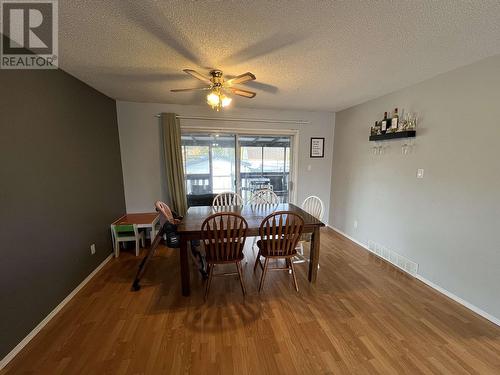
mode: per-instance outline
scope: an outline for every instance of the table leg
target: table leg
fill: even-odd
[[[150,235],[150,239],[151,245],[152,245],[156,236],[156,230],[154,222],[151,228]]]
[[[190,277],[189,262],[187,240],[184,236],[180,235],[180,271],[181,275],[182,295],[185,296],[190,296]]]
[[[115,241],[114,234],[113,225],[110,225],[111,238],[112,240],[113,252],[115,249]]]
[[[114,231],[114,226],[112,223],[111,227],[112,249],[113,247],[113,250],[115,259],[116,258],[118,258],[119,254],[119,243],[116,238],[115,240]]]
[[[310,252],[309,271],[308,276],[308,280],[313,283],[316,282],[319,261],[320,239],[320,231],[319,227],[315,227],[311,237]]]

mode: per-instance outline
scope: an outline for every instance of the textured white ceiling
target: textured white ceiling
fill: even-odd
[[[249,86],[258,93],[255,99],[236,98],[233,102],[235,106],[246,107],[320,110],[335,111],[393,91],[492,55],[500,54],[500,0],[461,1],[457,0],[366,1],[186,1],[63,0],[59,2],[60,44],[60,67],[113,98],[129,101],[190,104],[203,103],[203,93],[169,93],[171,88],[196,87],[200,83],[182,72],[183,67],[203,72],[210,68],[219,68],[231,76],[251,70],[258,80]]]

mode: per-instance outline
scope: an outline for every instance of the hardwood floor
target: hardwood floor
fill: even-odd
[[[139,292],[130,292],[130,286],[140,259],[124,251],[118,260],[112,260],[41,332],[0,374],[178,374],[182,373],[205,374],[327,374],[500,374],[500,328],[399,271],[330,229],[322,231],[320,267],[317,285],[307,283],[307,263],[296,265],[299,293],[294,290],[292,277],[284,272],[269,272],[262,294],[257,293],[260,270],[254,275],[252,268],[254,257],[250,249],[251,239],[245,251],[249,259],[244,272],[248,295],[243,298],[237,277],[214,278],[207,302],[203,299],[203,283],[196,272],[192,272],[192,295],[188,299],[180,295],[178,252],[163,247],[152,262]]]

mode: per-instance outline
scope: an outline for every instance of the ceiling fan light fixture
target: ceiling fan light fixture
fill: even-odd
[[[255,75],[250,72],[245,73],[226,81],[223,76],[223,72],[219,70],[210,70],[210,78],[191,69],[184,69],[184,72],[208,84],[208,87],[204,87],[180,89],[171,89],[172,92],[205,91],[209,90],[209,94],[206,97],[207,104],[210,105],[213,110],[219,111],[224,108],[229,106],[232,102],[232,98],[225,95],[225,92],[230,91],[232,94],[241,96],[247,98],[254,98],[257,93],[232,86],[235,84],[242,84],[256,79]]]
[[[221,103],[222,107],[226,107],[230,105],[232,101],[232,98],[228,97],[224,95],[222,95],[221,98]]]
[[[219,95],[215,92],[213,91],[207,95],[207,104],[209,104],[214,110],[214,108],[219,106],[220,102],[220,100]]]
[[[233,99],[229,97],[223,94],[222,94],[220,90],[214,89],[214,90],[210,92],[207,96],[207,104],[211,106],[213,110],[219,111],[223,108],[229,106],[232,100]]]

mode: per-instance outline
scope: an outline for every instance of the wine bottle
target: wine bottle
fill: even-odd
[[[385,134],[387,130],[388,120],[387,115],[387,111],[386,113],[385,111],[383,120],[381,122],[381,131],[384,135]]]
[[[399,123],[398,108],[395,108],[391,119],[391,129],[397,130],[398,128]]]

